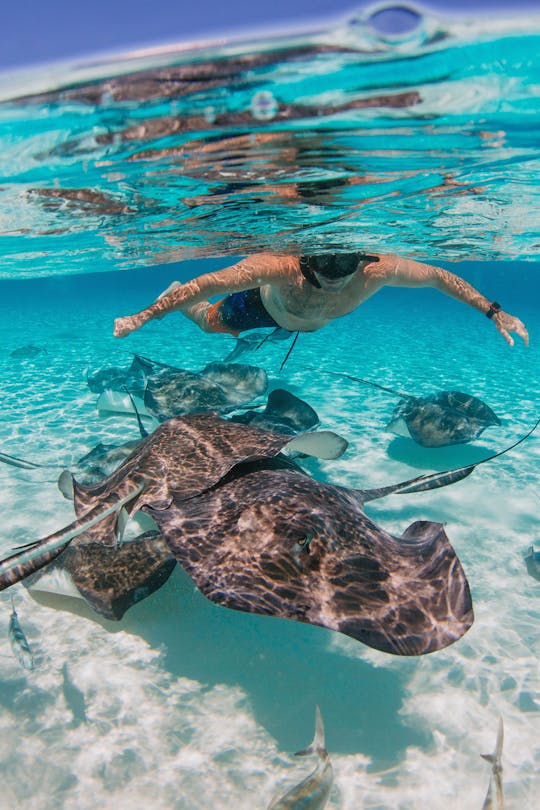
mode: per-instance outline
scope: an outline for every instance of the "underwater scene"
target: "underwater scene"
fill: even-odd
[[[2,769],[0,808],[115,810],[146,806],[156,810],[324,808],[354,810],[536,809],[540,792],[540,563],[539,512],[540,240],[538,225],[540,17],[448,19],[402,7],[397,31],[379,7],[323,30],[169,46],[0,75],[0,503],[3,511],[0,538],[0,742]]]

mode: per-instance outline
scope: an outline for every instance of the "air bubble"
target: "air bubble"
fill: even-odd
[[[272,120],[276,115],[278,108],[278,103],[272,93],[267,90],[262,90],[255,93],[251,101],[250,108],[253,117],[258,120]]]
[[[409,5],[388,4],[379,6],[368,12],[364,18],[366,24],[373,34],[381,39],[389,41],[401,41],[415,35],[423,28],[423,15],[421,11]]]

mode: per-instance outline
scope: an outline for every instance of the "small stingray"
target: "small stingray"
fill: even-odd
[[[90,537],[84,533],[74,539],[66,549],[46,567],[32,574],[24,582],[31,592],[51,593],[82,597],[96,612],[110,620],[120,620],[129,608],[151,595],[167,581],[176,564],[176,559],[165,542],[156,531],[145,532],[134,540],[118,546],[104,545],[95,529]]]
[[[307,403],[284,389],[275,389],[269,395],[264,411],[259,414],[252,409],[229,417],[232,421],[245,424],[250,424],[259,428],[285,434],[295,434],[311,430],[319,424],[319,418],[315,410]]]
[[[252,331],[241,337],[236,338],[235,348],[223,359],[223,363],[231,363],[247,352],[258,350],[264,343],[275,343],[290,339],[294,333],[277,326],[274,330],[269,333],[260,331]]]
[[[136,439],[119,445],[107,444],[100,442],[90,451],[78,460],[72,471],[79,481],[86,484],[94,483],[115,471],[120,465],[140,443],[140,439]]]
[[[14,350],[10,353],[10,357],[16,359],[31,359],[33,358],[41,353],[47,353],[46,349],[31,344],[27,344]]]
[[[160,421],[189,413],[196,413],[214,410],[226,410],[247,402],[264,393],[267,386],[267,376],[263,369],[253,366],[237,364],[210,363],[199,374],[170,367],[156,369],[148,379],[143,403]]]
[[[540,581],[540,551],[536,551],[533,545],[531,545],[528,550],[525,560],[526,565],[528,573],[534,578]]]
[[[86,379],[88,386],[93,393],[101,393],[108,389],[119,391],[126,389],[132,394],[139,397],[143,397],[146,384],[146,376],[152,369],[139,357],[135,355],[130,366],[126,369],[118,367],[107,367],[87,374]]]
[[[413,493],[444,486],[469,476],[474,466],[420,476],[404,482],[371,490],[349,489],[315,481],[280,453],[286,449],[329,459],[340,457],[347,442],[329,431],[302,434],[293,438],[221,419],[214,414],[197,414],[165,422],[139,445],[115,473],[91,487],[73,483],[76,521],[42,540],[28,543],[0,562],[0,590],[10,586],[50,563],[84,531],[86,542],[116,547],[126,516],[136,516],[139,511],[150,514],[167,545],[203,594],[214,603],[247,612],[278,616],[334,629],[380,650],[398,655],[419,655],[440,649],[459,639],[473,623],[472,605],[467,579],[441,524],[428,521],[414,521],[400,537],[391,535],[368,518],[362,508],[365,502],[391,494]],[[538,423],[512,447],[524,441],[537,428]]]
[[[418,397],[395,391],[375,383],[340,372],[323,371],[374,387],[404,399],[395,409],[387,429],[399,434],[409,436],[420,445],[427,447],[439,447],[470,442],[479,437],[487,427],[501,425],[499,418],[482,400],[461,391],[441,391],[425,397]]]
[[[101,411],[121,412],[125,410],[124,397],[110,395],[109,391],[126,391],[142,399],[143,405],[138,407],[143,415],[154,416],[160,421],[190,413],[210,411],[225,411],[246,403],[265,392],[267,385],[267,376],[264,370],[254,366],[239,364],[209,363],[201,372],[193,372],[157,362],[137,355],[129,368],[120,375],[121,369],[104,369],[98,373],[100,386],[109,379],[108,389],[100,397],[99,407]],[[91,377],[93,388],[97,390],[95,376]],[[133,410],[130,403],[127,411]]]

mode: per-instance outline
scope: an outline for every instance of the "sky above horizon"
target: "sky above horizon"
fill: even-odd
[[[0,29],[0,72],[41,63],[69,60],[75,57],[122,51],[137,46],[215,38],[221,35],[263,34],[267,31],[293,31],[351,17],[360,10],[383,5],[376,2],[337,0],[262,0],[256,3],[245,0],[203,0],[189,5],[178,0],[92,0],[85,4],[71,0],[5,0]],[[500,15],[537,9],[539,0],[449,0],[430,0],[419,5],[441,14],[474,16],[477,12],[485,14],[497,11]],[[403,2],[394,5],[407,5]]]

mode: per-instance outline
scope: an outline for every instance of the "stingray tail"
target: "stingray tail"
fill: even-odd
[[[142,439],[148,437],[149,433],[145,428],[142,422],[141,416],[138,409],[134,399],[131,393],[125,385],[123,388],[129,399],[136,417],[140,435]]]
[[[279,373],[281,373],[291,354],[295,346],[299,336],[299,331],[297,331],[292,343],[287,352],[285,357],[282,362],[280,366]]]
[[[122,498],[116,498],[111,505],[110,501],[105,508],[100,504],[83,516],[59,531],[33,543],[25,545],[18,551],[0,561],[0,590],[3,590],[20,581],[49,563],[53,560],[68,546],[72,539],[78,536],[98,523],[113,512],[118,511],[141,492],[144,485],[141,485]]]
[[[475,464],[466,467],[444,472],[423,475],[395,484],[370,490],[355,490],[362,493],[362,501],[365,502],[384,497],[391,494],[409,494],[438,488],[455,483],[469,476],[475,468]]]
[[[5,463],[5,464],[23,469],[32,469],[47,468],[58,469],[59,465],[38,463],[0,452],[0,462]]]
[[[452,484],[469,476],[474,470],[479,465],[493,460],[507,453],[522,443],[534,433],[540,424],[539,418],[527,433],[508,447],[481,460],[472,465],[445,471],[423,475],[390,486],[366,491],[356,490],[362,497],[362,503],[392,494],[408,494],[438,488]]]
[[[312,367],[304,366],[303,369],[311,370],[320,373],[336,376],[376,388],[397,397],[405,399],[414,399],[412,395],[394,390],[371,381],[351,375],[347,373]]]

